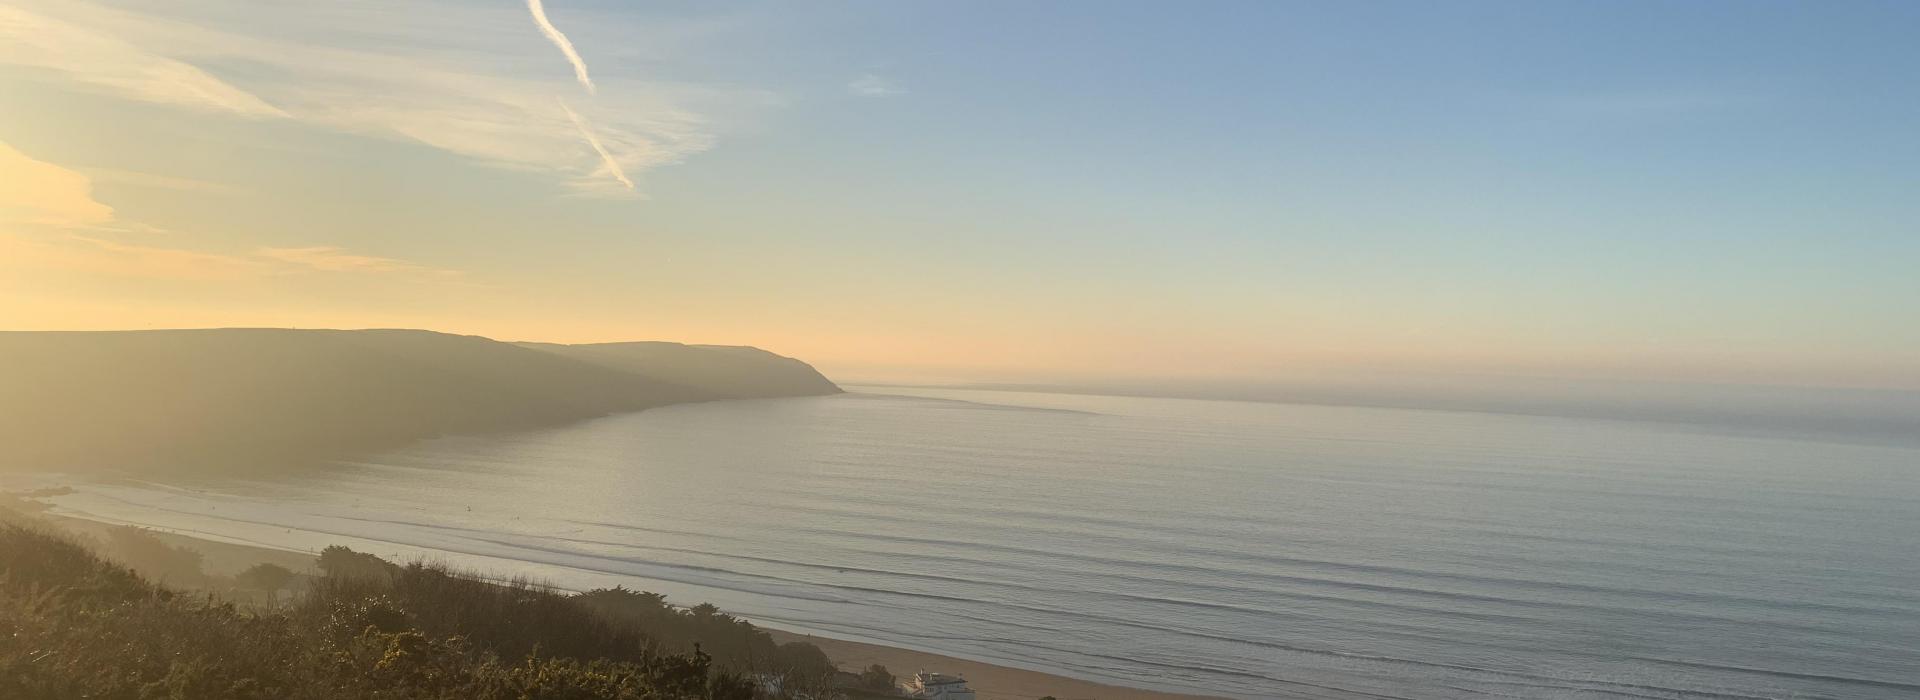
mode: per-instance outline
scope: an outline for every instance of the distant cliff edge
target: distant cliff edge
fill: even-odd
[[[641,341],[571,345],[543,343],[517,343],[522,346],[608,368],[668,382],[692,386],[728,397],[740,398],[805,396],[840,393],[840,388],[804,362],[756,348],[743,346],[687,345],[677,343]]]
[[[433,437],[545,427],[670,404],[725,399],[837,394],[840,389],[804,362],[753,348],[648,342],[577,345],[516,343],[418,330],[209,329],[89,332],[0,332],[0,469],[136,468],[153,466],[270,468],[298,461],[344,457]]]

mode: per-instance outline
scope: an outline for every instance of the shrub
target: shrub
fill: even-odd
[[[859,674],[859,682],[861,687],[880,692],[887,692],[896,690],[897,679],[885,666],[875,663]]]
[[[370,554],[360,553],[340,545],[332,545],[323,549],[317,561],[317,566],[327,577],[339,580],[364,579],[376,582],[388,582],[398,572],[398,567],[384,560]]]
[[[236,575],[236,582],[245,587],[266,593],[270,598],[286,587],[294,575],[292,571],[284,567],[270,563],[260,563]]]
[[[637,633],[598,619],[568,596],[522,584],[497,586],[426,567],[405,567],[389,583],[367,578],[323,579],[306,602],[284,613],[242,611],[209,596],[176,595],[92,554],[72,541],[26,527],[0,524],[0,698],[23,700],[94,698],[105,700],[316,700],[342,698],[398,700],[751,700],[754,686],[739,673],[712,670],[712,658],[696,648],[691,654],[655,654]],[[462,629],[498,612],[508,614],[509,626],[474,625],[487,640]],[[587,623],[591,630],[582,634],[555,626],[571,621]],[[340,555],[335,560],[368,564],[368,560]],[[580,656],[554,653],[565,646]]]
[[[119,526],[107,530],[105,549],[109,557],[130,567],[146,578],[183,586],[197,586],[206,583],[206,577],[202,570],[203,555],[196,550],[169,545],[145,529],[129,526]]]

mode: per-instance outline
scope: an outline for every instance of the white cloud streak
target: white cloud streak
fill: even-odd
[[[24,154],[0,140],[0,267],[80,271],[116,276],[209,279],[228,279],[296,273],[392,274],[439,278],[459,277],[460,273],[393,258],[359,254],[334,246],[262,247],[249,254],[234,254],[191,247],[122,242],[116,234],[155,231],[151,227],[119,218],[112,207],[93,198],[91,179],[86,174]]]
[[[589,94],[596,94],[596,88],[589,75],[587,66],[569,39],[548,19],[542,0],[527,0],[527,5],[534,21],[541,31],[564,55],[572,67],[577,79]]]
[[[251,117],[287,117],[283,110],[186,62],[152,54],[113,35],[93,31],[81,25],[17,8],[0,5],[0,64],[23,65],[62,74],[83,85],[128,95],[142,100]]]
[[[562,175],[572,191],[629,198],[637,173],[680,162],[714,144],[708,110],[757,110],[775,101],[765,92],[601,76],[608,90],[570,116],[554,109],[551,80],[540,77],[540,66],[549,64],[552,47],[525,31],[527,14],[518,7],[417,0],[332,0],[316,3],[260,3],[237,0],[181,0],[162,4],[139,0],[0,0],[0,64],[33,68],[6,77],[105,93],[140,102],[246,117],[282,117],[313,127],[422,144],[494,166]],[[662,52],[682,33],[710,31],[665,20],[637,21],[609,15],[597,30],[615,32]],[[592,123],[593,151],[581,150],[582,123]]]
[[[610,154],[583,119],[569,107],[563,100],[558,104],[586,141],[599,156],[603,162],[605,170],[628,190],[632,191],[636,189],[634,183],[630,180],[621,167],[618,160]]]
[[[851,94],[864,97],[882,97],[900,94],[904,91],[888,80],[878,75],[872,74],[866,74],[848,83],[848,89]]]

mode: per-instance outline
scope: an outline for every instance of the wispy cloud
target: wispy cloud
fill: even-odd
[[[153,234],[160,229],[119,218],[112,207],[93,198],[91,178],[81,172],[31,157],[0,140],[0,263],[0,267],[50,269],[116,276],[194,279],[227,279],[301,272],[404,274],[426,277],[453,277],[460,273],[387,257],[359,254],[333,246],[269,247],[246,253],[230,253],[190,246],[178,236],[166,239],[172,246],[149,240],[134,244],[114,239],[125,233]]]
[[[80,228],[107,225],[114,221],[114,209],[94,199],[91,181],[85,174],[30,157],[4,142],[0,142],[0,228],[15,228],[23,226],[40,226],[60,228]]]
[[[87,173],[36,159],[21,152],[4,141],[0,141],[0,232],[45,229],[102,233],[130,233],[145,234],[162,233],[162,229],[144,223],[120,219],[112,207],[98,200],[93,191],[96,178]]]
[[[0,231],[0,252],[6,257],[0,268],[56,270],[114,277],[194,280],[237,280],[271,278],[304,273],[387,276],[408,281],[461,280],[461,273],[390,258],[357,254],[336,247],[262,248],[250,252],[232,253],[183,246],[117,241],[106,237],[76,233],[37,235]]]
[[[95,182],[108,183],[146,188],[227,196],[239,196],[249,193],[247,189],[239,186],[202,180],[112,168],[82,167],[83,171]]]
[[[256,96],[183,61],[155,55],[127,41],[73,23],[0,4],[0,63],[27,66],[62,74],[82,84],[147,101],[254,117],[285,117],[286,113]]]
[[[177,247],[126,243],[97,237],[75,235],[46,242],[41,251],[49,257],[45,261],[74,270],[128,277],[195,279],[232,279],[258,276],[271,273],[271,268],[263,261],[244,256]]]
[[[313,270],[330,272],[387,273],[431,271],[437,273],[447,272],[392,258],[357,254],[333,246],[314,246],[289,248],[262,248],[253,253],[259,257]]]
[[[0,230],[0,253],[6,258],[0,268],[57,270],[115,277],[214,280],[231,280],[267,278],[298,274],[376,275],[411,281],[460,280],[462,273],[391,258],[359,254],[335,247],[262,248],[247,252],[225,252],[183,245],[167,245],[156,242],[129,243],[98,235],[75,232],[39,234]]]
[[[850,82],[847,87],[850,93],[858,96],[869,97],[880,97],[901,94],[905,91],[892,82],[878,75],[872,74],[866,74]]]
[[[568,37],[557,28],[548,18],[542,0],[527,0],[528,8],[535,23],[546,37],[561,51],[573,68],[576,78],[589,94],[596,94],[596,88],[589,75],[588,68]]]
[[[576,190],[629,191],[638,172],[679,162],[711,147],[716,137],[709,113],[759,109],[773,100],[759,91],[601,76],[601,95],[571,116],[553,108],[552,81],[539,77],[536,65],[550,60],[552,48],[526,30],[526,12],[516,7],[416,0],[402,5],[381,0],[333,0],[317,3],[136,2],[0,0],[0,63],[42,69],[22,76],[88,88],[139,101],[252,117],[284,117],[319,128],[419,143],[492,165],[563,175]],[[596,30],[617,31],[645,45],[671,45],[671,22],[619,24],[610,18]],[[597,147],[584,151],[578,122],[590,122]]]
[[[562,101],[558,104],[578,130],[580,134],[598,155],[601,159],[608,174],[630,191],[634,190],[635,186],[622,169],[618,161],[607,150],[583,119]]]

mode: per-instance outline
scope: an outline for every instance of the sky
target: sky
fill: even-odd
[[[1122,377],[1224,381],[1322,375],[1495,375],[1920,389],[1920,4],[1904,2],[1044,3],[467,1],[0,0],[0,328],[18,330],[207,327],[416,327],[514,340],[581,342],[645,339],[754,345],[809,360],[838,380],[1078,382]]]

